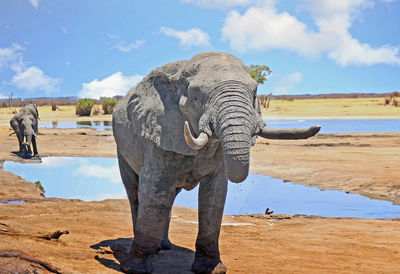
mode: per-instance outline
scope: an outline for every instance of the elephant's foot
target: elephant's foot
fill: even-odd
[[[144,256],[140,257],[134,257],[133,255],[129,255],[126,259],[121,262],[120,266],[121,270],[125,273],[132,273],[139,274],[152,273],[153,269],[152,261],[152,257],[153,255]]]
[[[29,153],[25,152],[26,153],[23,153],[21,157],[24,159],[29,159],[33,156]]]
[[[164,238],[166,239],[162,239],[160,243],[159,248],[161,250],[170,250],[172,248],[172,244],[168,238]]]
[[[218,259],[212,258],[205,256],[197,255],[196,253],[195,259],[193,263],[191,268],[194,273],[207,273],[218,274],[222,274],[227,272],[227,269],[225,265]]]
[[[127,258],[122,261],[120,265],[122,271],[126,273],[151,273],[153,270],[153,263],[152,265],[153,256],[157,251],[158,245],[154,239],[147,238],[147,245],[142,245],[138,244],[135,240],[132,245],[130,253]],[[135,233],[139,235],[141,233],[137,232]],[[135,234],[135,238],[138,236]]]

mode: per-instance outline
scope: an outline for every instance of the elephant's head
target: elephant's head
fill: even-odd
[[[189,122],[185,122],[184,131],[186,143],[193,149],[199,150],[208,143],[209,138],[218,138],[221,143],[223,149],[225,172],[231,182],[241,182],[245,180],[249,171],[250,147],[255,143],[257,135],[267,138],[278,139],[303,139],[314,135],[319,131],[319,127],[302,130],[275,130],[267,129],[261,115],[260,107],[256,93],[257,89],[257,84],[251,77],[246,66],[237,58],[225,53],[203,53],[197,55],[190,60],[183,73],[188,84],[186,89],[182,89],[183,93],[180,98],[179,105],[182,112],[188,118]],[[197,138],[193,137],[190,127],[196,132]]]
[[[219,138],[223,149],[225,169],[228,178],[234,182],[241,182],[248,176],[250,147],[255,142],[255,135],[261,131],[265,125],[259,112],[258,100],[256,96],[257,84],[250,76],[246,66],[238,59],[226,53],[203,53],[197,55],[190,60],[181,74],[186,76],[187,88],[182,90],[179,102],[180,109],[189,122],[185,127],[185,140],[192,149],[200,149],[207,144],[209,138]],[[190,128],[192,128],[197,138],[192,137]]]
[[[223,149],[225,170],[228,178],[233,182],[241,182],[248,176],[250,147],[254,144],[257,134],[266,137],[278,138],[287,137],[292,138],[297,136],[288,136],[283,132],[272,132],[266,128],[261,115],[259,103],[256,94],[257,84],[251,77],[245,64],[237,58],[226,53],[206,52],[197,55],[187,61],[180,61],[167,64],[149,73],[144,80],[131,90],[128,103],[128,117],[135,125],[133,129],[135,133],[153,141],[163,149],[186,155],[195,155],[212,139],[213,143],[220,142]]]

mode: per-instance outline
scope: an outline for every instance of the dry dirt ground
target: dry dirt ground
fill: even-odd
[[[126,254],[132,239],[132,227],[129,208],[127,200],[109,200],[98,202],[84,202],[79,200],[51,199],[43,197],[34,185],[11,173],[0,170],[0,200],[27,200],[25,204],[0,204],[0,272],[12,273],[23,270],[36,270],[42,273],[58,271],[65,273],[108,273],[119,272],[119,262]],[[275,273],[279,272],[302,273],[400,273],[400,218],[385,220],[312,217],[308,216],[254,215],[250,216],[224,216],[220,239],[221,257],[229,273]],[[325,134],[303,141],[274,141],[260,140],[252,150],[251,171],[323,189],[337,189],[400,202],[400,133],[381,133],[377,134]],[[41,156],[90,156],[115,157],[115,146],[111,132],[104,132],[87,129],[40,129],[38,148]],[[156,273],[190,273],[190,265],[194,255],[194,246],[197,230],[197,210],[175,206],[172,213],[170,237],[174,245],[173,251],[162,251],[157,254],[155,260]],[[11,152],[18,148],[15,136],[8,136],[9,128],[4,126],[0,128],[0,160],[18,160]],[[43,236],[58,230],[70,232],[57,239],[46,240]]]

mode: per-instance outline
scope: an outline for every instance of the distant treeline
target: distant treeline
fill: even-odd
[[[320,94],[286,95],[271,95],[271,100],[287,100],[289,101],[301,99],[330,99],[353,98],[374,98],[391,97],[396,91],[388,93],[342,93]],[[0,99],[0,107],[10,107],[10,103],[14,107],[21,107],[31,103],[33,103],[39,106],[50,105],[64,106],[67,105],[75,105],[79,98],[71,96],[72,97],[49,97],[27,98],[12,98],[12,100],[6,98],[4,99]],[[102,104],[103,99],[110,97],[102,97],[99,99],[93,99],[95,104]],[[124,96],[119,95],[111,98],[114,99],[121,100]],[[267,95],[258,95],[261,97],[265,97]]]
[[[62,106],[71,105],[75,105],[79,99],[80,98],[71,96],[72,97],[48,97],[26,98],[23,99],[21,98],[4,99],[0,99],[0,107],[22,107],[28,104],[32,103],[37,105],[38,106],[53,105]],[[102,97],[99,99],[93,99],[94,104],[102,104],[103,99],[108,98],[110,97]],[[119,100],[123,98],[123,96],[115,96],[111,98]]]
[[[339,93],[323,94],[319,94],[311,95],[313,94],[293,95],[272,95],[271,98],[273,100],[281,100],[314,99],[332,99],[353,98],[376,98],[389,97],[394,93],[392,92],[388,93]]]

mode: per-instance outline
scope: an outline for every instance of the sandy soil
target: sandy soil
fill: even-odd
[[[278,272],[303,273],[400,273],[400,219],[385,220],[311,217],[307,216],[255,215],[251,216],[225,216],[220,238],[221,256],[230,273],[274,273]],[[11,173],[0,170],[0,200],[27,200],[24,204],[0,204],[0,269],[14,271],[18,269],[37,269],[45,272],[43,265],[26,262],[23,258],[1,258],[1,251],[19,250],[27,256],[44,262],[64,273],[110,273],[119,271],[119,261],[125,256],[131,242],[132,230],[128,200],[108,200],[100,202],[85,202],[78,200],[48,199],[40,195],[40,191],[32,184]],[[260,140],[252,150],[251,171],[323,189],[337,189],[400,202],[400,133],[368,134],[325,134],[303,141],[274,141]],[[111,132],[103,132],[86,129],[40,129],[39,153],[43,156],[92,156],[115,157],[115,146]],[[156,272],[163,273],[169,268],[169,273],[190,273],[190,266],[194,253],[194,245],[197,231],[196,210],[175,206],[172,216],[170,237],[175,246],[172,251],[163,251],[157,254],[155,264]],[[17,160],[11,152],[18,148],[15,136],[8,136],[8,126],[0,127],[0,160]],[[63,235],[57,240],[46,240],[40,237],[58,230],[68,230],[69,234]],[[47,114],[43,111],[42,120]]]

